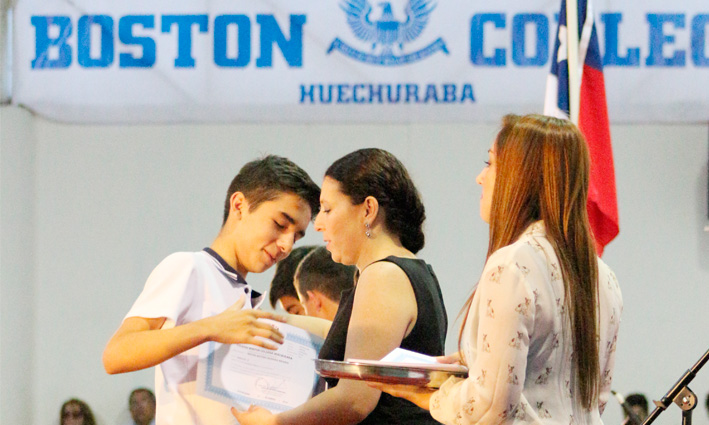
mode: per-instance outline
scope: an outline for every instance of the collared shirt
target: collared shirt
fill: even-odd
[[[173,254],[164,259],[151,273],[143,290],[126,317],[167,318],[162,329],[168,329],[221,313],[246,294],[247,298],[243,308],[256,308],[264,301],[264,295],[254,294],[251,288],[239,274],[210,248],[199,252],[182,252]],[[155,368],[156,425],[214,425],[235,423],[228,406],[197,395],[196,388],[197,366],[200,354],[200,345],[163,362]]]

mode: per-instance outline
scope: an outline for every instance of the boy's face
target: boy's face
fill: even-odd
[[[286,311],[287,313],[297,315],[305,315],[305,309],[301,303],[300,303],[299,299],[290,295],[283,295],[278,301],[282,309]]]
[[[234,236],[234,243],[236,259],[236,270],[244,276],[250,272],[259,273],[264,271],[289,255],[295,242],[304,236],[311,217],[311,209],[307,202],[296,195],[289,193],[284,193],[274,200],[262,202],[255,210],[250,210],[248,201],[244,198],[237,211],[232,211],[231,214],[237,213],[237,223]],[[244,196],[239,193],[235,196]]]

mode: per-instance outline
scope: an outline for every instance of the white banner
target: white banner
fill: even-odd
[[[502,2],[450,0],[331,0],[323,1],[301,0],[242,1],[154,0],[18,0],[14,9],[13,54],[13,101],[52,119],[74,122],[120,123],[163,122],[497,122],[503,113],[541,112],[560,6],[560,0],[510,0]],[[705,0],[651,0],[636,2],[606,0],[594,2],[611,122],[697,122],[709,120],[709,3]]]

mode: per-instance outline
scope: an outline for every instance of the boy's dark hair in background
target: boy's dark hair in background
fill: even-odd
[[[301,294],[307,301],[308,291],[317,290],[335,302],[339,303],[342,290],[353,288],[354,282],[355,266],[349,266],[338,263],[332,260],[330,252],[322,246],[315,249],[306,256],[300,263],[295,273],[295,278],[298,282],[298,286]]]
[[[307,254],[314,250],[317,246],[312,245],[300,247],[293,249],[289,256],[277,263],[275,273],[270,285],[269,296],[269,300],[271,307],[275,309],[278,301],[285,296],[291,296],[298,300],[298,295],[294,286],[294,277],[299,264]]]

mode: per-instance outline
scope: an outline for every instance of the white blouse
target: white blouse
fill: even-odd
[[[601,390],[598,405],[589,411],[583,408],[575,393],[572,363],[572,342],[564,305],[564,289],[559,263],[541,221],[530,226],[516,242],[495,252],[488,260],[476,290],[464,328],[461,346],[470,372],[467,379],[451,378],[431,397],[430,410],[433,417],[444,424],[521,424],[598,425],[610,392],[617,337],[622,309],[622,296],[615,276],[606,264],[599,259],[599,287],[600,338],[599,355],[601,375]]]

